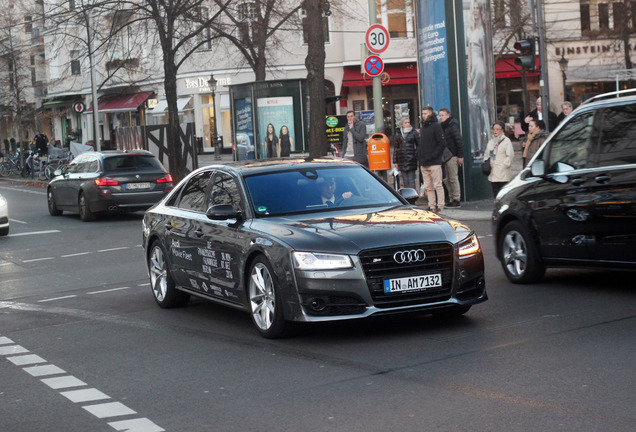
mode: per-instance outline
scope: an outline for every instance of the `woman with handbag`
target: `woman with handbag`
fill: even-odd
[[[488,142],[484,156],[484,163],[489,162],[490,168],[488,179],[491,183],[493,193],[495,197],[504,185],[509,182],[512,177],[511,167],[514,157],[514,148],[509,138],[504,135],[504,122],[496,121],[492,128],[492,132],[493,138]]]
[[[400,132],[395,135],[394,142],[393,162],[395,169],[397,169],[402,177],[405,188],[411,188],[417,190],[416,183],[416,176],[418,168],[417,149],[417,144],[419,140],[419,133],[411,126],[409,118],[403,120]]]

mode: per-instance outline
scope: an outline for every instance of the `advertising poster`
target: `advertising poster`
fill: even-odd
[[[447,53],[447,43],[445,13],[445,2],[438,0],[419,0],[417,10],[417,25],[418,31],[417,36],[418,44],[419,78],[421,89],[421,106],[432,106],[437,113],[442,107],[450,107],[449,72]]]
[[[494,119],[494,66],[492,52],[492,33],[491,29],[488,4],[486,0],[463,0],[463,9],[465,38],[467,61],[467,82],[470,124],[470,142],[474,165],[480,164],[483,159],[484,153],[490,134],[490,127]]]
[[[294,109],[292,96],[284,96],[282,97],[270,97],[257,99],[258,121],[258,158],[264,158],[275,157],[275,155],[268,153],[268,147],[272,150],[272,146],[267,145],[268,128],[271,124],[275,138],[273,142],[277,141],[283,127],[287,127],[291,140],[291,151],[296,151],[297,144],[294,126]],[[272,131],[270,130],[270,136]]]
[[[335,115],[331,116],[326,116],[326,129],[327,139],[330,144],[334,144],[340,148],[343,141],[343,135],[345,127],[347,123],[346,115]]]
[[[236,148],[238,156],[238,160],[255,159],[254,145],[253,122],[252,107],[251,98],[235,99],[236,131]]]

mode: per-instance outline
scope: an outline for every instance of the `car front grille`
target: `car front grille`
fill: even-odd
[[[451,294],[453,271],[453,247],[448,243],[435,243],[431,244],[419,244],[363,251],[359,255],[367,281],[370,293],[376,307],[385,308],[431,303],[448,300]],[[432,274],[440,273],[442,277],[442,286],[423,290],[394,293],[384,293],[384,280],[405,277]],[[400,264],[395,261],[394,255],[400,251],[420,250],[425,251],[426,257],[423,261]]]

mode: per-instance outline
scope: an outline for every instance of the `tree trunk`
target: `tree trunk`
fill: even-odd
[[[325,121],[325,87],[324,80],[325,50],[324,45],[325,39],[323,23],[323,5],[326,0],[305,0],[305,7],[307,16],[317,18],[305,20],[304,30],[308,44],[308,52],[305,62],[307,70],[307,87],[309,98],[309,157],[319,157],[327,154],[327,145]]]
[[[169,117],[167,131],[167,140],[169,163],[170,167],[169,170],[174,180],[175,184],[181,180],[189,173],[184,163],[183,150],[180,139],[177,100],[177,69],[175,65],[175,60],[171,49],[164,49],[164,81],[165,95],[168,107]]]

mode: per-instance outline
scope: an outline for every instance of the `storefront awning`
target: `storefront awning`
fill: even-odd
[[[157,104],[153,109],[147,111],[148,114],[157,115],[164,115],[168,108],[167,101],[168,100],[162,99]],[[183,112],[187,105],[192,100],[192,96],[188,96],[184,97],[179,97],[177,101],[178,112]]]
[[[383,75],[383,85],[393,85],[414,84],[418,84],[417,73],[417,66],[413,63],[408,64],[385,64]],[[360,67],[348,67],[344,69],[343,83],[343,87],[372,86],[372,77],[366,74],[360,73]]]
[[[43,102],[41,108],[44,109],[49,109],[58,108],[69,107],[73,106],[76,102],[81,102],[81,96],[62,96],[60,97],[52,98]]]
[[[110,97],[103,97],[98,100],[98,110],[103,113],[114,112],[129,112],[136,111],[154,92],[150,91],[146,92]],[[92,105],[85,112],[92,112]]]
[[[521,67],[514,63],[514,58],[509,58],[507,59],[500,59],[496,61],[495,66],[495,78],[498,79],[521,78]],[[533,76],[531,77],[539,76],[540,72],[526,72],[526,76]],[[537,58],[537,68],[539,68],[539,63]]]

